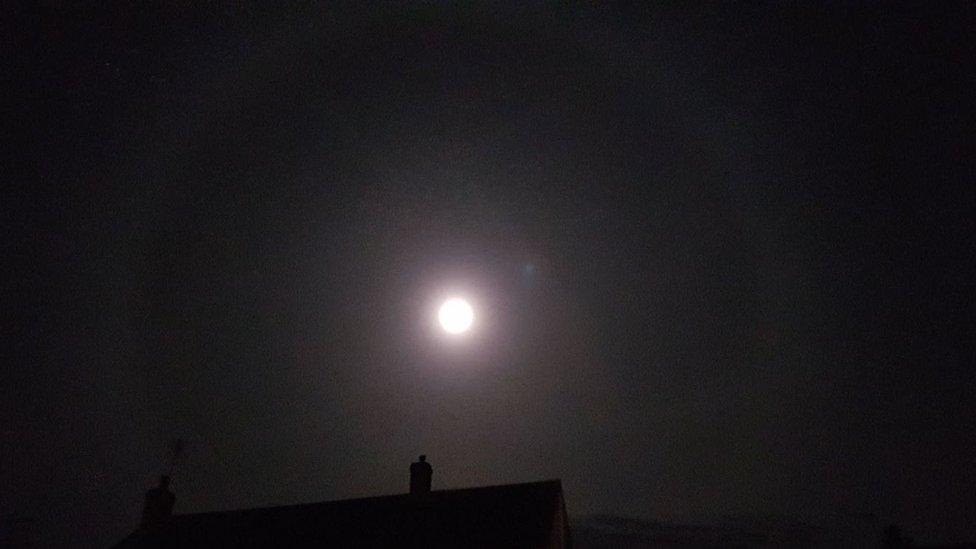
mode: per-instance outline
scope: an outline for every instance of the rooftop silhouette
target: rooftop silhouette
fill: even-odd
[[[114,547],[118,549],[153,547],[181,548],[195,547],[431,547],[466,547],[561,548],[569,546],[569,530],[561,483],[557,480],[450,490],[431,491],[432,468],[424,456],[410,466],[410,492],[405,494],[295,505],[187,514],[171,514],[175,497],[168,489],[168,479],[163,476],[159,486],[147,492],[142,525]]]

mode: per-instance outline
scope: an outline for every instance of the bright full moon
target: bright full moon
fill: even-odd
[[[458,334],[467,331],[472,324],[474,317],[473,309],[465,300],[458,298],[453,298],[445,301],[439,309],[438,318],[443,329],[447,332],[453,334]]]

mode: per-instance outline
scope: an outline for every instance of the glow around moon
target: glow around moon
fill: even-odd
[[[443,329],[447,332],[453,334],[459,334],[465,332],[470,329],[474,319],[474,311],[468,302],[463,299],[457,298],[452,298],[444,302],[441,306],[438,313],[438,319]]]

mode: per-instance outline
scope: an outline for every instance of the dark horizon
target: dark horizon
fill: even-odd
[[[349,4],[181,8],[120,2],[96,9],[69,2],[14,3],[4,9],[8,142],[2,207],[4,360],[0,376],[0,520],[34,519],[40,546],[105,547],[137,525],[142,495],[166,468],[172,439],[187,440],[173,477],[177,513],[281,505],[403,492],[405,464],[425,453],[435,465],[435,490],[561,478],[570,516],[616,515],[645,521],[776,515],[810,523],[869,513],[924,543],[976,542],[976,359],[973,315],[976,193],[973,146],[976,7],[971,3],[848,3],[633,7],[625,3],[557,5]],[[435,306],[452,294],[471,300],[477,318],[469,334],[451,339],[434,327]]]

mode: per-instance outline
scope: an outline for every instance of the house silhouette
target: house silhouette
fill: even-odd
[[[336,547],[513,548],[565,548],[570,546],[570,536],[560,480],[451,490],[431,491],[432,469],[423,456],[410,466],[410,492],[406,494],[297,505],[189,514],[172,514],[175,497],[168,487],[168,477],[162,477],[159,485],[147,492],[142,521],[138,529],[116,545],[117,549],[144,548],[201,548],[208,547],[258,548],[273,547],[306,548]]]

